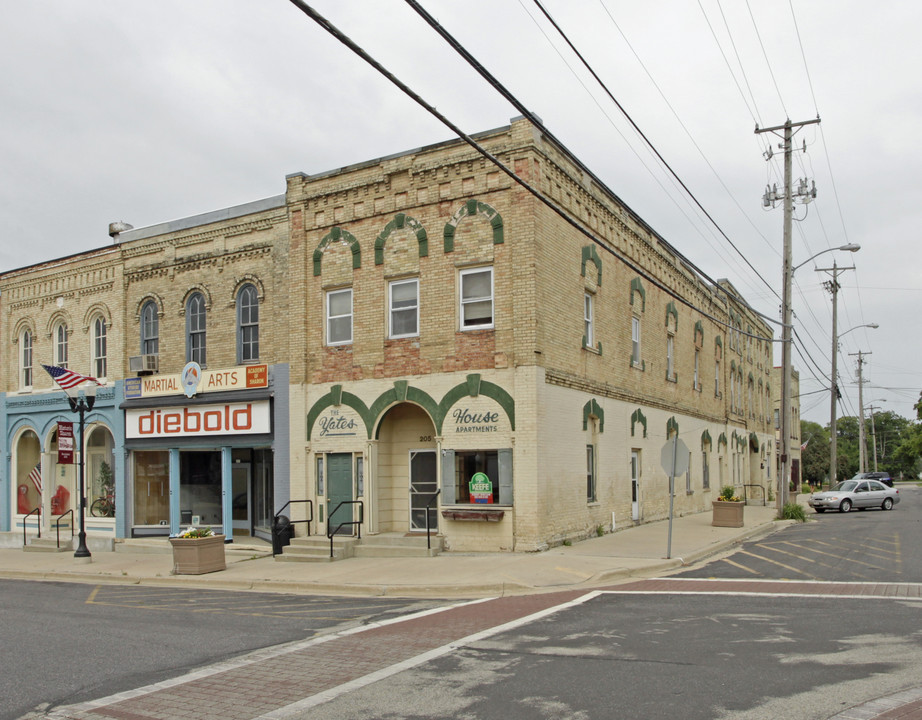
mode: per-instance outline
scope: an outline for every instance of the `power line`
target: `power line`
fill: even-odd
[[[450,129],[462,140],[580,233],[666,294],[716,324],[726,327],[731,327],[729,323],[700,308],[665,285],[629,259],[604,242],[544,196],[458,127],[388,70],[345,34],[303,0],[289,0],[292,4],[367,63],[414,101]],[[765,317],[750,307],[739,296],[733,295],[734,300],[760,316]],[[725,289],[715,284],[713,288],[729,295]],[[774,338],[754,336],[767,341],[774,341]],[[545,129],[538,120],[535,125]],[[548,133],[555,143],[560,143]],[[768,322],[778,322],[766,317]]]

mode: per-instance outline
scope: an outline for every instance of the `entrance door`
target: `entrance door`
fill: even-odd
[[[250,478],[250,468],[249,464],[236,463],[232,464],[232,517],[233,535],[238,536],[250,536],[252,527],[250,509],[252,505],[252,498]]]
[[[640,473],[640,464],[639,451],[632,451],[631,456],[631,486],[632,508],[632,521],[640,521],[639,485]]]
[[[438,489],[436,466],[436,452],[428,450],[410,451],[410,527],[412,531],[420,530],[425,531],[427,506],[434,497]],[[431,531],[437,531],[438,527],[437,512],[429,510],[429,525]]]
[[[327,499],[329,515],[327,520],[329,528],[335,530],[340,523],[347,522],[354,520],[352,503],[340,506],[340,502],[353,501],[352,455],[348,453],[327,454]],[[354,526],[348,525],[337,531],[337,534],[353,534]]]

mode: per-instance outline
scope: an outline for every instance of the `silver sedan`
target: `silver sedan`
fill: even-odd
[[[824,512],[828,509],[848,513],[853,507],[862,510],[871,507],[889,510],[900,501],[899,491],[875,480],[858,480],[852,479],[837,483],[834,487],[829,490],[813,494],[808,500],[808,504],[818,513]]]

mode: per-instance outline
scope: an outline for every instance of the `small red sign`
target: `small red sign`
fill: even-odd
[[[267,365],[246,366],[246,388],[268,387],[268,378]]]
[[[59,422],[57,428],[58,452],[58,464],[74,464],[74,443],[73,422]]]

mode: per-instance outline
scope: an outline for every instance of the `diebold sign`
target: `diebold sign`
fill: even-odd
[[[74,464],[74,445],[73,422],[59,422],[57,427],[58,449],[58,464]]]
[[[220,391],[262,388],[268,387],[268,365],[240,366],[228,369],[210,370],[203,369],[194,363],[189,363],[180,374],[160,374],[126,379],[124,387],[126,399],[184,394],[191,390],[191,394]]]
[[[242,402],[176,407],[126,410],[126,438],[133,439],[168,438],[213,435],[229,435],[269,433],[271,429],[269,399],[251,402]]]

